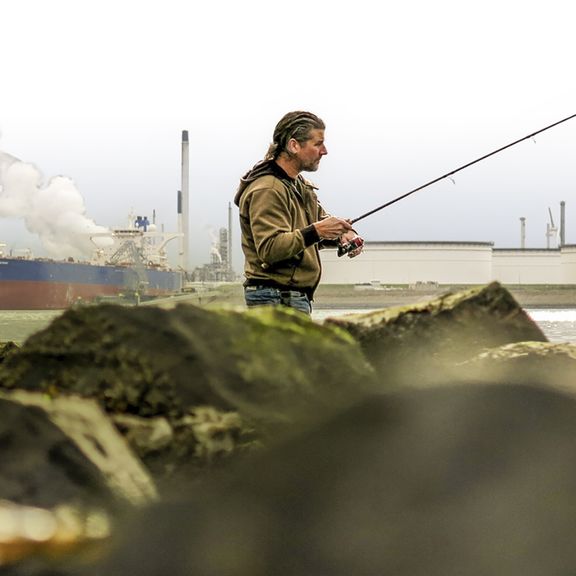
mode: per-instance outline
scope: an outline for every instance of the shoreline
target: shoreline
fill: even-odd
[[[340,286],[336,285],[326,285],[318,288],[314,303],[315,309],[340,308],[380,308],[410,305],[430,301],[443,295],[468,289],[475,286],[441,286],[425,289],[404,287],[390,288],[382,288],[358,287],[351,285]],[[505,286],[522,308],[576,308],[576,286]]]
[[[453,293],[477,287],[479,285],[441,285],[408,287],[410,286],[387,286],[320,284],[315,295],[313,306],[316,310],[329,309],[374,309],[410,305],[430,301],[448,293]],[[539,285],[511,286],[503,285],[512,295],[521,307],[530,308],[576,308],[576,285]],[[164,300],[163,304],[169,306],[179,302],[186,302],[202,305],[217,305],[221,303],[240,306],[244,306],[243,288],[240,283],[229,283],[203,287],[200,291]],[[155,303],[162,305],[159,300]]]
[[[415,305],[429,302],[449,293],[463,291],[474,286],[430,286],[413,288],[405,286],[379,287],[348,285],[319,285],[313,305],[313,310],[322,316],[333,311],[358,312]],[[198,286],[197,290],[175,296],[142,302],[139,306],[157,306],[161,308],[169,309],[181,304],[187,304],[210,308],[222,306],[230,306],[245,309],[242,284],[238,283],[225,283]],[[523,309],[576,309],[576,286],[543,286],[505,287]],[[0,320],[0,345],[10,341],[21,343],[32,334],[42,329],[63,311],[44,310],[26,314],[17,321],[19,311],[8,311]]]
[[[315,294],[313,305],[316,310],[335,309],[373,309],[413,305],[431,301],[449,293],[454,293],[478,287],[478,285],[426,286],[385,286],[320,284]],[[166,297],[160,297],[140,302],[138,306],[158,306],[162,308],[171,308],[181,303],[202,306],[232,305],[241,307],[245,306],[242,283],[233,283],[203,284],[190,291]],[[576,285],[504,286],[511,294],[522,308],[557,308],[576,309]],[[121,300],[115,303],[122,304]]]

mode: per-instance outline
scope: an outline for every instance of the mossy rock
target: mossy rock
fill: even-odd
[[[6,342],[0,342],[0,362],[1,364],[8,355],[18,351],[19,349],[18,345],[12,341]]]
[[[547,341],[545,335],[505,288],[496,282],[487,285],[455,293],[450,293],[429,301],[408,306],[389,308],[373,312],[356,314],[326,319],[323,324],[337,326],[347,331],[359,342],[367,358],[379,373],[386,378],[387,382],[393,385],[438,383],[446,379],[446,370],[454,364],[462,362],[486,349],[509,343],[523,341]]]
[[[73,394],[97,399],[106,411],[150,417],[165,416],[172,420],[180,418],[195,406],[212,406],[219,410],[237,411],[250,418],[275,421],[289,421],[296,415],[309,414],[356,396],[373,383],[374,373],[354,338],[336,327],[322,326],[302,314],[286,308],[234,309],[207,309],[189,305],[180,305],[171,310],[149,307],[131,307],[104,304],[96,306],[69,310],[52,322],[46,329],[31,336],[16,354],[7,356],[0,368],[0,388],[41,391],[50,395]]]

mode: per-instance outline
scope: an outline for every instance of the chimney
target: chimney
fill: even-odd
[[[182,266],[183,250],[183,235],[182,212],[182,194],[181,190],[177,190],[177,231],[179,235],[179,253],[178,253],[180,260],[180,266]]]
[[[179,194],[179,211],[181,222],[181,231],[182,235],[181,240],[181,267],[186,273],[189,269],[189,151],[188,130],[182,131],[181,170],[181,191]]]
[[[228,272],[231,274],[232,272],[232,214],[232,207],[231,202],[229,202],[228,213]]]
[[[520,219],[521,225],[521,241],[520,245],[521,249],[525,249],[526,231],[525,223],[526,219],[525,217],[521,217]]]
[[[565,201],[561,201],[560,204],[560,245],[561,247],[565,245]]]

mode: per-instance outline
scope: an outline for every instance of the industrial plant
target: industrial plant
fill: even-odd
[[[224,282],[231,282],[238,279],[232,268],[232,247],[231,243],[232,217],[231,203],[228,209],[228,228],[221,228],[217,239],[213,241],[210,252],[210,262],[190,271],[189,252],[189,144],[188,131],[184,129],[182,133],[181,148],[181,188],[178,192],[177,210],[178,214],[178,232],[180,237],[179,264],[181,270],[185,271],[185,283]]]
[[[323,283],[332,284],[405,285],[427,285],[482,284],[496,280],[506,284],[519,285],[576,284],[576,245],[566,244],[565,202],[560,202],[560,225],[555,224],[550,207],[546,233],[546,248],[526,248],[526,218],[520,217],[519,248],[495,248],[492,242],[448,241],[366,241],[361,257],[352,259],[340,258],[335,250],[322,250]],[[181,236],[180,259],[181,269],[186,271],[186,282],[193,283],[231,282],[242,281],[232,267],[232,206],[228,205],[228,228],[221,228],[213,240],[209,256],[210,261],[190,271],[188,259],[188,197],[189,193],[188,158],[188,131],[182,131],[182,189],[178,194],[179,232]]]
[[[190,282],[232,282],[240,279],[232,268],[231,256],[232,252],[231,247],[231,224],[228,228],[220,228],[218,238],[213,241],[210,253],[210,262],[194,269],[187,275]],[[228,210],[231,211],[231,206]]]
[[[492,242],[443,241],[427,242],[366,242],[362,256],[345,262],[333,251],[322,251],[323,281],[330,284],[410,285],[429,284],[447,285],[460,284],[484,284],[495,280],[509,285],[533,285],[576,284],[576,245],[566,245],[565,202],[561,202],[560,230],[555,226],[550,213],[551,220],[546,230],[547,248],[525,248],[525,218],[520,218],[520,248],[495,248]]]

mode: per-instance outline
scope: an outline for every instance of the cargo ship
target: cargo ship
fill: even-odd
[[[83,261],[34,258],[29,255],[17,256],[5,254],[0,243],[0,310],[35,310],[64,309],[77,305],[96,303],[104,300],[119,299],[134,301],[178,293],[182,290],[184,278],[183,271],[170,268],[165,250],[167,243],[182,235],[159,233],[146,217],[135,217],[126,228],[114,229],[109,233],[99,234],[92,238],[95,247],[92,259]]]

